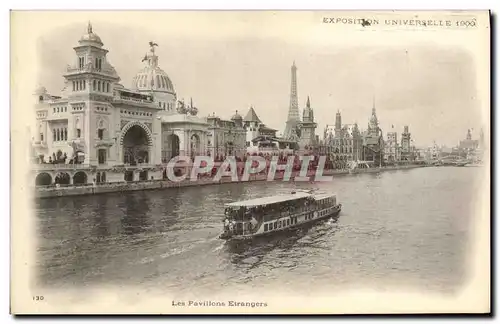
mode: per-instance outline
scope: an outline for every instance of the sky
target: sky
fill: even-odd
[[[303,42],[304,36],[279,37],[275,32],[266,33],[262,27],[241,33],[213,32],[208,35],[202,31],[204,24],[187,21],[189,32],[182,32],[183,26],[176,23],[178,30],[167,24],[164,29],[147,27],[143,24],[109,22],[96,18],[92,23],[94,32],[100,36],[108,52],[108,59],[117,71],[124,87],[130,87],[134,76],[144,66],[141,60],[149,49],[148,42],[152,40],[159,44],[156,50],[160,67],[170,76],[179,99],[188,100],[192,97],[201,117],[214,113],[228,119],[237,111],[244,116],[251,105],[267,126],[283,131],[289,107],[291,64],[296,61],[299,107],[303,108],[309,95],[318,126],[316,132],[322,139],[324,127],[335,124],[335,113],[340,110],[344,124],[357,122],[361,129],[366,129],[374,103],[383,133],[390,131],[402,132],[405,125],[409,126],[415,145],[425,147],[436,141],[440,145],[454,146],[464,138],[469,128],[473,128],[473,137],[478,137],[481,126],[474,59],[465,49],[447,44],[410,42],[402,44],[378,45],[374,42],[344,45],[340,42]],[[64,84],[63,74],[68,64],[74,64],[76,60],[73,49],[87,28],[87,20],[77,20],[41,34],[37,42],[37,57],[39,61],[38,85],[44,85],[52,95],[59,95]],[[225,22],[219,20],[221,31]]]

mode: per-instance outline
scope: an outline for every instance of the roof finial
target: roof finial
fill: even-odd
[[[307,100],[306,107],[309,108],[310,108],[310,99],[308,95]]]
[[[87,30],[89,34],[93,32],[92,29],[92,25],[90,21],[88,21],[88,26]]]

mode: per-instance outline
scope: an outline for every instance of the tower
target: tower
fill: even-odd
[[[377,118],[375,105],[373,105],[372,109],[372,113],[369,124],[369,128],[375,135],[379,135],[379,127],[378,118]]]
[[[71,118],[68,120],[67,129],[61,136],[71,144],[74,152],[79,151],[85,154],[85,163],[97,164],[99,155],[113,157],[108,151],[112,143],[110,139],[116,134],[112,133],[113,125],[113,115],[109,116],[101,113],[109,111],[112,115],[112,107],[110,103],[113,99],[113,89],[120,79],[114,68],[106,58],[108,50],[104,49],[101,39],[93,30],[90,21],[85,34],[79,39],[78,44],[74,49],[76,56],[74,65],[67,68],[67,72],[64,76],[66,85],[65,90],[68,96],[69,108],[72,112]],[[97,140],[98,144],[92,145]]]
[[[317,126],[314,120],[314,112],[310,104],[310,99],[308,96],[306,104],[306,107],[303,111],[303,118],[300,124],[301,133],[300,136],[300,147],[303,148],[306,146],[310,146],[316,143],[316,139],[315,130]]]
[[[335,137],[340,137],[341,133],[342,125],[341,118],[341,114],[339,110],[338,110],[336,114],[335,131]]]
[[[401,135],[401,159],[404,160],[410,160],[411,158],[411,135],[409,131],[409,127],[408,126],[404,126],[404,131]]]
[[[297,68],[294,61],[291,70],[291,85],[290,98],[290,102],[287,120],[284,135],[285,138],[288,139],[296,140],[298,136],[297,131],[297,127],[300,121],[300,118],[298,106],[297,83]]]

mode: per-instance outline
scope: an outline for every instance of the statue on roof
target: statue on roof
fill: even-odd
[[[156,47],[159,45],[153,41],[151,41],[149,42],[150,50],[153,54],[155,51],[155,47]]]
[[[190,104],[187,110],[188,110],[188,111],[192,116],[196,116],[198,112],[198,108],[197,108],[193,105],[193,101],[191,97]]]
[[[177,112],[180,114],[185,114],[189,111],[186,108],[184,101],[185,100],[179,100],[178,103],[177,108]]]

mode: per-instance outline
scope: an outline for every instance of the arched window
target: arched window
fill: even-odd
[[[67,141],[67,128],[65,128],[64,131],[64,140]]]
[[[40,95],[39,98],[39,102],[43,102],[44,99],[42,95]]]
[[[105,92],[110,92],[110,85],[111,84],[107,83],[107,91]]]
[[[166,106],[165,103],[163,103],[163,107],[165,110]]]
[[[96,91],[96,80],[93,80],[93,91]]]
[[[98,81],[97,86],[97,91],[101,91],[101,81]]]
[[[56,140],[56,131],[57,130],[53,129],[53,139],[54,143]]]
[[[162,86],[160,79],[160,76],[158,75],[156,75],[156,84],[157,88],[161,88]]]
[[[86,88],[86,80],[81,81],[83,82],[83,90],[87,89]]]
[[[59,141],[60,141],[60,129],[57,129],[56,132],[56,140]]]

